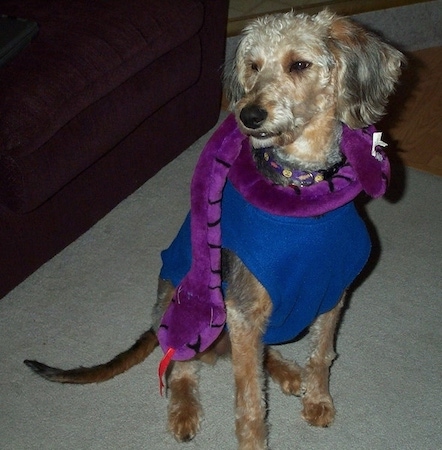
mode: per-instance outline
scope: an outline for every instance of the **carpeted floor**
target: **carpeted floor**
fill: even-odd
[[[201,396],[205,412],[201,433],[189,444],[177,444],[166,430],[167,399],[159,396],[156,371],[161,355],[157,349],[147,361],[123,375],[102,385],[74,386],[53,384],[36,377],[21,363],[25,357],[64,367],[88,365],[103,361],[129,346],[150,324],[150,309],[155,299],[156,279],[160,266],[160,251],[169,244],[187,211],[189,182],[195,162],[208,136],[204,136],[84,235],[0,301],[0,448],[7,450],[59,449],[110,450],[115,449],[188,450],[235,449],[232,376],[229,360],[202,370]],[[340,328],[337,349],[339,356],[332,369],[331,390],[338,412],[335,424],[328,429],[314,429],[301,420],[299,399],[283,395],[273,383],[269,384],[270,445],[273,450],[394,450],[426,450],[442,448],[441,402],[442,374],[441,253],[442,178],[402,166],[395,160],[394,172],[396,176],[388,198],[370,202],[366,209],[374,244],[373,257],[361,283],[356,287]],[[307,340],[279,348],[285,355],[303,362],[307,354]]]

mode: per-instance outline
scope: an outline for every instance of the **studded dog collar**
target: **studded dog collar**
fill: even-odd
[[[344,166],[346,159],[345,157],[328,169],[312,171],[295,170],[280,163],[274,156],[273,148],[262,148],[253,150],[262,157],[262,158],[270,168],[280,174],[289,181],[289,186],[304,187],[310,186],[321,181],[328,180]]]

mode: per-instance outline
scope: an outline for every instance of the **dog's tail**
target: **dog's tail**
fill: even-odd
[[[124,372],[145,360],[151,354],[158,344],[158,340],[154,331],[151,329],[141,335],[132,347],[116,356],[109,362],[88,368],[82,367],[68,370],[64,370],[48,366],[37,361],[26,360],[23,362],[36,373],[50,381],[62,383],[67,383],[82,384],[103,382],[112,378]]]

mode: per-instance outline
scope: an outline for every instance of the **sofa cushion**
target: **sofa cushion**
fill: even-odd
[[[100,156],[100,149],[76,149],[77,152],[92,152],[93,156],[70,155],[62,148],[58,150],[58,155],[48,154],[39,150],[46,142],[71,121],[162,56],[181,46],[200,30],[204,17],[204,8],[199,0],[151,0],[142,2],[135,0],[34,0],[33,10],[39,13],[27,14],[25,2],[2,0],[0,7],[0,13],[33,19],[39,24],[40,32],[31,44],[11,62],[0,71],[0,201],[11,209],[24,212],[35,207],[64,185],[69,177],[74,177]],[[50,173],[43,173],[52,165],[59,168],[65,163],[64,176],[53,176],[48,186],[37,195],[33,192]],[[187,81],[194,84],[196,75],[190,70],[191,75]]]

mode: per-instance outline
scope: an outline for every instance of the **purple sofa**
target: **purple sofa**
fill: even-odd
[[[27,47],[0,70],[0,298],[39,267],[78,237],[215,124],[219,114],[221,94],[220,69],[223,63],[228,0],[1,0],[0,13],[35,20],[39,26],[39,33]]]

